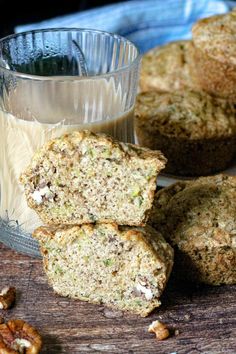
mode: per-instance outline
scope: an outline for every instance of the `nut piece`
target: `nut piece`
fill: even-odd
[[[141,293],[144,294],[144,295],[146,299],[146,300],[150,301],[153,297],[153,295],[151,289],[150,289],[139,283],[138,283],[136,287],[136,290]]]
[[[50,190],[48,186],[43,186],[45,187],[38,189],[40,190],[35,190],[31,195],[31,196],[38,205],[42,203],[43,202],[43,198],[50,199],[54,198],[53,197],[53,194],[51,190]]]
[[[0,309],[8,309],[12,306],[15,301],[16,293],[16,289],[13,287],[4,287],[0,293]]]
[[[157,340],[163,340],[169,337],[170,334],[168,329],[165,324],[161,323],[161,322],[157,320],[152,322],[148,329],[148,332],[153,333],[157,334],[156,335]]]
[[[27,323],[22,320],[16,319],[8,321],[9,322],[5,324],[0,324],[0,353],[3,354],[38,354],[42,346],[42,341],[38,331]]]

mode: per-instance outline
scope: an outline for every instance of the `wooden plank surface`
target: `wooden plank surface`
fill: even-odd
[[[11,285],[17,287],[17,300],[13,309],[6,311],[0,310],[2,315],[6,320],[12,318],[22,318],[38,328],[43,337],[44,345],[42,353],[46,354],[63,353],[69,354],[82,353],[126,353],[130,354],[135,353],[140,354],[147,353],[168,354],[172,353],[185,354],[205,353],[216,354],[236,353],[236,286],[209,287],[201,286],[193,288],[186,284],[177,284],[171,279],[162,299],[162,306],[146,318],[129,315],[103,307],[72,300],[55,295],[47,283],[40,260],[18,254],[0,244],[0,288],[7,285]],[[147,332],[148,325],[157,318],[172,328],[173,335],[168,339],[160,342],[156,341],[154,335]],[[174,330],[179,330],[179,335],[174,335]]]

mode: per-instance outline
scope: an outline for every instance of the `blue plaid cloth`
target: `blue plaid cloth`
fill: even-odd
[[[128,38],[132,41],[144,52],[155,46],[174,40],[181,39],[187,39],[191,37],[191,29],[192,25],[197,19],[213,15],[227,12],[234,5],[233,1],[209,0],[132,0],[119,3],[56,18],[33,24],[25,25],[16,27],[16,32],[20,32],[35,29],[65,27],[89,28],[98,29],[120,34]]]

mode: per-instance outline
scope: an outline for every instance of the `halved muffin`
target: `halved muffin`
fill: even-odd
[[[66,134],[47,143],[35,153],[30,165],[21,176],[20,180],[24,187],[28,205],[36,211],[43,222],[50,225],[59,224],[80,224],[98,222],[115,222],[121,225],[143,225],[146,221],[151,208],[156,188],[156,179],[160,170],[164,168],[166,160],[160,151],[153,151],[130,144],[121,143],[103,134],[95,134],[88,131],[75,131],[70,134]]]
[[[33,235],[39,242],[44,261],[44,266],[49,282],[57,294],[94,303],[103,304],[138,314],[145,317],[156,307],[160,305],[160,298],[169,277],[173,263],[173,250],[160,234],[151,227],[140,228],[122,227],[115,224],[89,224],[91,225],[55,227],[43,227],[36,229]]]

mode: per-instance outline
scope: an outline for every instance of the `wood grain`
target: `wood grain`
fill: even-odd
[[[167,354],[173,353],[184,354],[202,353],[207,354],[236,354],[236,286],[211,287],[205,286],[191,287],[187,284],[177,284],[172,278],[162,299],[163,305],[147,318],[141,318],[103,307],[72,300],[55,295],[47,283],[40,260],[18,254],[0,244],[0,288],[6,285],[14,285],[17,289],[17,300],[13,309],[6,311],[0,310],[0,315],[7,320],[11,318],[22,318],[38,328],[43,337],[44,345],[42,353],[53,354],[64,353],[68,354],[85,353],[115,353],[142,354],[146,353]],[[159,342],[155,340],[155,336],[147,332],[148,325],[157,318],[172,328],[172,335],[169,339]],[[179,335],[174,335],[175,329],[179,330]]]

